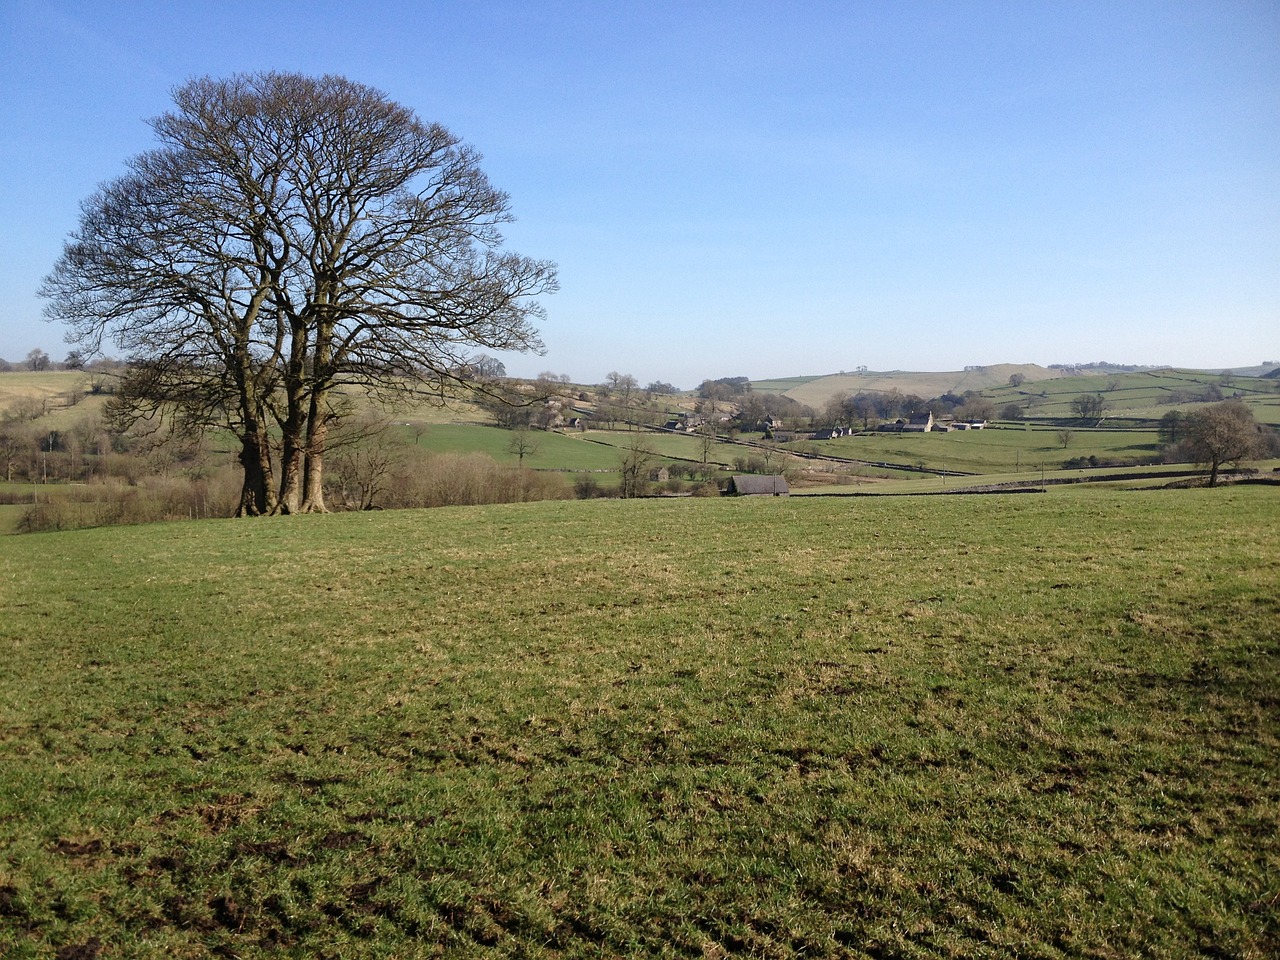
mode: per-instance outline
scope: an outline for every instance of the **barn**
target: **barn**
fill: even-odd
[[[790,491],[784,476],[769,476],[739,475],[731,478],[725,490],[725,495],[736,496],[788,496]]]

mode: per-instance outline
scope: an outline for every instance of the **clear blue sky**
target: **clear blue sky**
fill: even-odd
[[[339,74],[375,86],[478,147],[490,177],[511,195],[518,221],[507,233],[514,250],[559,262],[562,292],[547,299],[546,357],[503,357],[513,375],[549,370],[591,383],[613,370],[690,387],[705,377],[810,375],[856,368],[942,370],[999,362],[1117,362],[1219,367],[1280,360],[1280,4],[1276,0],[923,2],[531,0],[95,2],[0,0],[0,357],[15,361],[37,346],[62,359],[62,329],[44,322],[35,291],[77,220],[79,201],[153,141],[145,120],[167,109],[172,88],[191,77],[270,69]]]

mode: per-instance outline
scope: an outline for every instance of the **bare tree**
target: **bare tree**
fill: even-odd
[[[49,355],[44,351],[37,348],[30,351],[25,358],[25,362],[29,369],[36,372],[44,371],[49,367],[50,361]]]
[[[324,510],[323,467],[328,432],[341,414],[332,397],[344,386],[357,385],[378,395],[430,392],[423,386],[457,380],[476,349],[542,350],[533,322],[543,314],[534,297],[556,289],[555,266],[501,250],[501,225],[511,219],[508,196],[492,187],[479,166],[479,156],[443,127],[427,123],[377,90],[334,76],[266,73],[192,81],[175,91],[175,109],[152,122],[161,147],[132,159],[128,174],[105,185],[83,205],[80,224],[42,288],[49,317],[69,323],[68,340],[95,351],[107,336],[148,368],[151,402],[162,405],[186,404],[193,419],[219,422],[240,437],[244,480],[238,514]],[[280,468],[276,487],[271,434],[278,427]]]
[[[518,428],[513,433],[511,440],[508,445],[508,452],[517,456],[519,465],[523,467],[523,459],[527,456],[532,456],[538,452],[539,446],[536,439],[528,428]]]
[[[637,379],[629,374],[622,374],[614,371],[607,374],[604,386],[605,392],[616,405],[617,411],[609,416],[611,421],[617,415],[630,425],[633,418],[633,404],[639,387]]]
[[[620,496],[624,498],[640,497],[644,492],[647,485],[647,468],[655,455],[643,440],[641,433],[632,433],[630,442],[623,449],[619,460],[620,480]]]
[[[707,420],[698,429],[703,479],[710,479],[713,469],[710,464],[710,453],[718,440],[717,431],[717,424],[712,420]]]
[[[995,418],[996,410],[994,402],[988,398],[975,394],[966,397],[965,401],[957,412],[962,419],[970,421],[990,420]]]
[[[1221,466],[1252,458],[1260,452],[1261,438],[1252,413],[1244,404],[1238,401],[1227,401],[1185,416],[1182,428],[1186,451],[1196,463],[1207,464],[1210,468],[1210,487],[1216,486]]]
[[[1071,408],[1079,419],[1100,419],[1105,411],[1106,403],[1102,395],[1096,394],[1083,394],[1079,395],[1071,401]]]
[[[378,506],[378,498],[385,493],[393,471],[404,457],[407,444],[393,429],[390,422],[369,411],[353,419],[344,420],[329,440],[330,452],[333,467],[330,478],[344,503],[361,510],[372,510]]]

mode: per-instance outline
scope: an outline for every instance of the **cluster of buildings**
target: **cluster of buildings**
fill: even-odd
[[[949,432],[959,430],[981,430],[987,427],[987,420],[959,420],[946,416],[935,419],[930,412],[922,415],[883,422],[875,428],[876,432],[891,433],[910,433]],[[770,422],[766,424],[765,437],[780,442],[787,442],[799,439],[827,440],[854,435],[857,431],[850,427],[837,427],[806,433],[778,428]]]

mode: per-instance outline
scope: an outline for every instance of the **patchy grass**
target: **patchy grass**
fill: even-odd
[[[1269,957],[1280,951],[1280,698],[1280,555],[1275,491],[1242,488],[1216,491],[1056,493],[955,499],[592,501],[92,530],[7,540],[0,561],[0,951],[9,956],[448,956]]]

